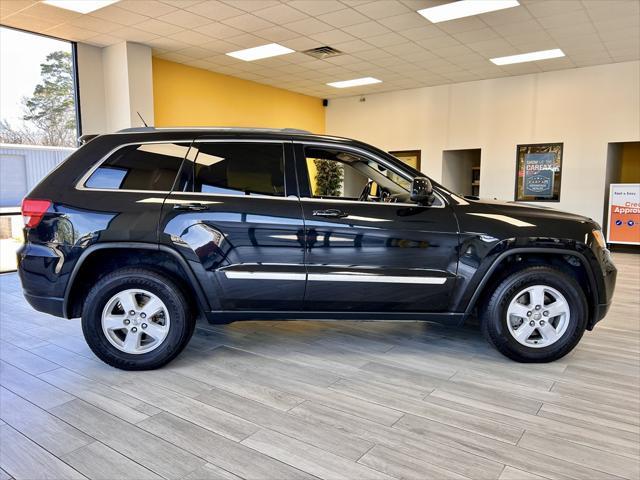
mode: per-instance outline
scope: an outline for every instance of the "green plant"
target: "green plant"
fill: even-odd
[[[333,197],[340,196],[342,192],[342,186],[344,175],[343,167],[340,163],[332,160],[315,159],[314,162],[317,170],[316,179],[316,184],[317,188],[316,195]]]

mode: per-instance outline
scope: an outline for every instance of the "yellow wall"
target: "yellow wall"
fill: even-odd
[[[293,92],[160,59],[153,57],[154,114],[156,126],[234,126],[305,129],[315,133],[325,133],[325,114],[321,99]]]
[[[621,162],[620,183],[640,183],[640,142],[629,142],[622,145]]]

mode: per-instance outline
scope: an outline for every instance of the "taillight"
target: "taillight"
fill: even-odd
[[[51,200],[31,199],[25,198],[22,203],[22,214],[25,226],[31,228],[36,227],[42,219],[44,215],[51,205]]]

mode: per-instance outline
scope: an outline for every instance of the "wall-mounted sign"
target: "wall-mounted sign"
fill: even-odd
[[[560,189],[563,143],[551,144],[517,145],[517,171],[515,191],[515,200],[522,201],[560,201]]]
[[[607,243],[614,243],[640,245],[640,184],[610,184],[609,211],[609,217],[607,233]]]

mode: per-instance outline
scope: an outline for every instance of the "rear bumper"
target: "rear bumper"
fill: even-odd
[[[60,317],[64,317],[63,307],[64,303],[64,298],[39,296],[30,294],[24,292],[24,296],[28,303],[37,311]]]

